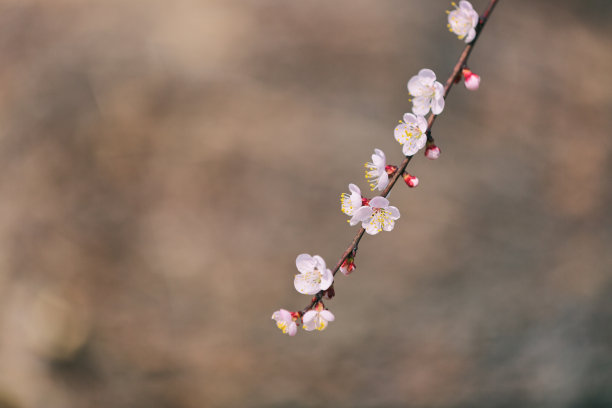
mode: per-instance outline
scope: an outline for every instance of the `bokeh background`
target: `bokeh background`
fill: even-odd
[[[422,181],[416,190],[398,184],[389,198],[403,213],[394,231],[363,239],[352,276],[337,276],[336,298],[326,303],[337,317],[325,332],[283,336],[269,317],[276,308],[302,309],[309,299],[293,290],[294,260],[298,253],[321,254],[332,266],[355,234],[339,209],[339,195],[353,181],[365,189],[362,166],[377,146],[396,164],[403,158],[391,131],[409,108],[406,81],[426,66],[445,81],[464,44],[446,30],[446,1],[370,0],[99,0],[1,0],[0,15],[0,408],[390,407],[612,407],[612,76],[612,1],[501,0],[469,60],[471,68],[482,76],[481,90],[473,93],[455,86],[433,131],[443,156],[433,163],[419,154],[408,168]],[[486,8],[487,0],[473,0],[477,11]]]

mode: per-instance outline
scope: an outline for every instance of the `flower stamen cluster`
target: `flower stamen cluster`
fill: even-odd
[[[366,169],[365,176],[370,185],[372,192],[376,189],[380,191],[384,190],[388,184],[389,180],[389,175],[387,171],[386,157],[383,151],[379,149],[375,149],[375,152],[372,156],[372,162],[367,162],[364,166]]]

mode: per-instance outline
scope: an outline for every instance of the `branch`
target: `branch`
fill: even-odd
[[[465,47],[453,69],[452,73],[446,81],[444,88],[444,99],[446,99],[450,90],[460,77],[462,69],[467,65],[467,61],[492,11],[499,0],[491,0],[486,10],[480,17],[478,25],[476,28],[477,33],[475,38],[468,44]],[[342,264],[353,251],[355,251],[365,232],[365,228],[360,228],[350,244],[342,255],[331,273],[335,276]],[[384,190],[381,195],[386,198],[399,178],[404,172],[406,168],[413,156],[406,156],[389,182],[388,186]],[[327,290],[322,290],[313,297],[309,305],[302,310],[302,314],[313,308],[322,298]],[[430,139],[431,130],[436,119],[437,115],[431,113],[428,119],[428,126],[427,131],[428,139]]]

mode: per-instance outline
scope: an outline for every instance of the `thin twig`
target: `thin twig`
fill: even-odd
[[[467,61],[476,42],[480,36],[480,34],[490,15],[499,0],[491,0],[486,10],[480,17],[479,23],[476,28],[477,33],[473,41],[466,45],[444,86],[444,100],[459,77],[460,79],[461,71],[466,65]],[[364,234],[365,229],[361,227],[350,244],[341,257],[332,271],[334,276],[352,251],[356,248]],[[408,164],[411,160],[413,156],[406,156],[389,182],[388,186],[384,190],[381,195],[385,198],[394,186],[398,179],[404,172]],[[303,309],[303,313],[316,305],[324,295],[325,291],[323,289],[312,298],[310,305]],[[429,135],[437,116],[432,113],[428,118],[428,123],[427,134]]]

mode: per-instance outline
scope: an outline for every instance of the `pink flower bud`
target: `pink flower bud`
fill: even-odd
[[[476,74],[475,74],[470,70],[467,68],[463,68],[462,72],[464,79],[464,83],[467,89],[473,91],[474,91],[478,90],[480,81],[480,76]]]
[[[404,173],[403,177],[407,185],[411,188],[412,188],[416,187],[419,183],[419,179],[415,176],[413,176],[408,173]]]
[[[356,267],[354,263],[354,258],[350,257],[347,257],[343,262],[340,268],[340,271],[346,276],[348,276]]]
[[[369,199],[364,197],[362,197],[362,206],[369,206]]]
[[[433,144],[428,144],[425,151],[425,156],[429,159],[434,160],[439,158],[441,152],[439,147],[432,143]]]

